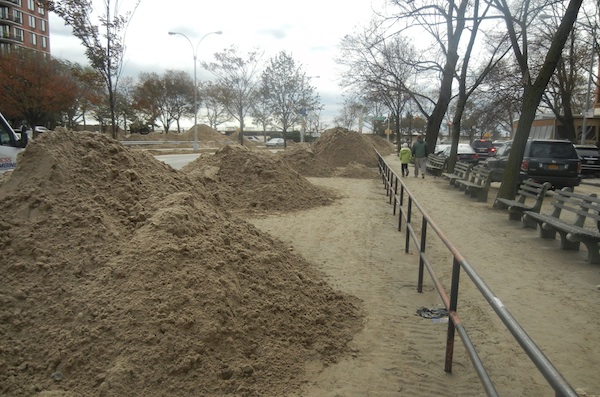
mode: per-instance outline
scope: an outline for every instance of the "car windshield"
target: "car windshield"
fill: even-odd
[[[585,156],[598,157],[600,154],[598,148],[592,147],[585,147],[583,148],[576,148],[577,151],[580,156]]]
[[[536,158],[544,158],[565,159],[576,158],[578,157],[572,144],[563,142],[532,142],[532,144],[530,156]]]
[[[511,144],[504,144],[498,148],[496,156],[499,157],[508,156],[510,152],[511,146]]]
[[[475,141],[472,143],[472,147],[477,148],[492,148],[493,146],[492,142],[491,141],[487,141],[483,140],[485,141]]]

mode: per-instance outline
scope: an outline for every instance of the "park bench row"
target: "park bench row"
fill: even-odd
[[[482,165],[479,165],[474,167],[470,164],[459,160],[455,165],[453,172],[442,172],[441,175],[449,180],[450,184],[463,191],[468,196],[477,198],[478,201],[483,202],[487,201],[491,181],[490,174],[490,170]]]
[[[520,185],[515,200],[496,198],[496,206],[508,209],[509,220],[521,220],[525,227],[540,228],[540,237],[554,239],[558,233],[561,239],[561,248],[565,250],[573,250],[578,251],[582,242],[587,247],[588,253],[588,262],[594,264],[600,263],[600,198],[595,194],[586,195],[573,192],[567,188],[554,192],[553,211],[549,214],[540,214],[544,198],[551,187],[549,183],[538,183],[532,180],[525,180]],[[445,159],[432,154],[428,156],[427,170],[435,175],[440,175],[448,179],[450,184],[464,191],[466,195],[477,198],[481,202],[487,201],[491,181],[490,170],[481,165],[473,167],[468,163],[460,161],[456,162],[453,172],[444,172],[445,166]]]
[[[524,227],[539,228],[541,238],[554,239],[558,233],[561,239],[561,249],[578,251],[582,242],[586,246],[588,253],[588,262],[592,264],[600,264],[600,200],[595,193],[587,195],[573,192],[567,188],[554,192],[553,211],[549,214],[540,214],[544,198],[547,194],[551,187],[550,183],[539,183],[529,179],[522,182],[518,189],[516,198],[512,200],[497,198],[495,203],[499,206],[508,210],[510,220],[521,220]],[[487,201],[491,181],[490,171],[482,166],[473,167],[466,162],[457,161],[453,172],[441,172],[442,176],[449,180],[450,184],[483,202]]]
[[[588,254],[587,261],[591,264],[600,264],[600,200],[595,193],[589,194],[574,193],[568,187],[554,192],[554,198],[552,204],[552,211],[549,215],[540,213],[544,197],[551,187],[549,183],[540,184],[528,179],[522,182],[515,200],[497,198],[495,203],[509,210],[509,220],[522,220],[524,227],[539,228],[540,238],[555,239],[558,233],[561,239],[560,247],[564,250],[579,251],[581,242],[586,246]]]

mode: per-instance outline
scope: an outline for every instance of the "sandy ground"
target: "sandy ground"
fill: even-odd
[[[452,375],[444,372],[446,324],[433,322],[417,315],[416,310],[421,307],[435,308],[443,307],[430,279],[426,277],[424,294],[416,291],[418,258],[413,244],[408,255],[404,253],[405,231],[399,232],[381,180],[329,178],[309,178],[314,184],[338,190],[345,198],[333,205],[296,213],[251,219],[253,224],[279,238],[322,270],[331,285],[362,300],[367,314],[364,329],[351,341],[352,355],[324,368],[318,365],[308,366],[310,380],[302,390],[291,392],[289,396],[479,396],[485,394],[460,341],[456,342]],[[598,313],[600,266],[586,264],[586,252],[566,252],[559,249],[559,241],[543,241],[536,230],[522,228],[520,222],[508,221],[508,212],[491,208],[498,186],[493,186],[487,203],[479,203],[451,187],[445,179],[428,176],[425,180],[410,177],[405,179],[407,187],[505,305],[510,312],[580,395],[600,395],[600,317]],[[463,272],[459,305],[459,314],[481,357],[500,396],[550,396],[554,393]],[[446,289],[449,285],[452,257],[436,238],[429,236],[427,250]],[[399,175],[399,162],[394,155],[385,157]],[[579,192],[599,188],[581,186]],[[548,197],[545,202],[546,209],[551,201]]]
[[[444,372],[446,324],[416,316],[417,308],[440,308],[441,300],[427,277],[423,294],[416,293],[418,259],[414,245],[404,254],[405,231],[399,231],[376,168],[375,146],[381,154],[394,152],[389,141],[341,129],[328,130],[315,145],[296,145],[276,154],[228,146],[177,171],[144,152],[129,150],[118,142],[92,133],[55,132],[34,140],[22,154],[17,169],[0,177],[0,376],[0,396],[38,397],[286,396],[481,396],[483,391],[460,342],[456,343],[452,375]],[[598,309],[600,266],[585,263],[586,252],[561,252],[556,241],[541,240],[535,231],[508,220],[506,211],[492,209],[493,190],[487,203],[477,203],[451,187],[443,178],[408,178],[404,181],[412,193],[571,384],[583,395],[600,395]],[[503,396],[543,396],[554,395],[464,274],[461,279],[459,314],[499,392]],[[426,251],[447,290],[452,256],[430,233]],[[207,130],[200,135],[204,142],[219,133]],[[399,171],[399,160],[390,154],[387,161]],[[412,224],[421,225],[415,214]]]

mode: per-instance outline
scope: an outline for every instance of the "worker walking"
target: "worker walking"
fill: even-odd
[[[417,141],[413,145],[412,149],[412,153],[414,157],[415,171],[415,177],[418,177],[420,171],[423,179],[425,178],[426,166],[428,151],[427,143],[423,139],[422,135],[417,135]]]

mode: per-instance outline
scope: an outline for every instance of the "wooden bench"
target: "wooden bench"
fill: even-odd
[[[509,220],[521,220],[525,211],[527,211],[539,213],[545,196],[551,185],[548,181],[542,184],[538,183],[531,179],[527,179],[522,182],[518,190],[516,199],[512,200],[501,198],[496,198],[496,203],[497,205],[508,209],[509,215]],[[523,223],[525,227],[536,228],[537,223],[524,221]]]
[[[469,172],[467,179],[460,179],[455,181],[455,185],[472,197],[476,197],[481,202],[487,202],[488,194],[491,182],[490,174],[490,170],[482,165],[478,165]]]
[[[569,188],[563,188],[562,190],[555,192],[555,198],[553,202],[553,212],[547,215],[529,211],[524,212],[523,219],[540,224],[540,237],[554,239],[558,232],[561,237],[561,249],[578,251],[582,241],[586,246],[588,251],[587,261],[592,264],[600,264],[600,255],[599,251],[600,233],[598,229],[600,218],[600,200],[595,193],[587,195],[571,192]]]
[[[441,174],[444,169],[446,161],[445,157],[438,156],[434,154],[429,154],[427,160],[426,167],[427,171],[433,175],[438,176]]]
[[[462,161],[456,161],[453,173],[445,172],[441,175],[449,180],[450,185],[455,185],[455,181],[463,179],[467,179],[470,172],[472,168],[472,164]]]

